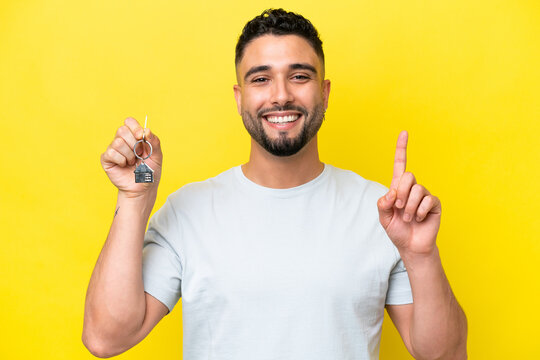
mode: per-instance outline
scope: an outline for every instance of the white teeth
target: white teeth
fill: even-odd
[[[295,121],[297,118],[298,120],[299,115],[295,114],[295,115],[284,116],[282,117],[274,116],[270,116],[266,117],[267,120],[272,123],[285,123]]]

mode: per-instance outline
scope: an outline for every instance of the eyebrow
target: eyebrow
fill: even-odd
[[[289,69],[292,70],[296,70],[300,69],[309,71],[313,73],[313,74],[317,74],[316,68],[311,65],[306,63],[295,63],[290,65],[289,64]],[[249,69],[246,73],[244,77],[244,81],[246,81],[249,76],[255,73],[270,70],[272,66],[266,65],[262,65],[258,66],[255,66]]]
[[[244,77],[244,81],[246,81],[248,77],[254,73],[265,71],[266,71],[272,68],[271,67],[267,65],[262,65],[258,66],[255,66],[249,69],[246,73]]]
[[[317,74],[316,68],[312,66],[312,65],[304,63],[295,63],[297,64],[292,64],[288,67],[292,70],[295,70],[300,69],[309,71],[313,73],[313,74]]]

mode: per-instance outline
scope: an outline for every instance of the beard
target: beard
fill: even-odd
[[[280,107],[261,109],[255,116],[247,111],[242,111],[242,117],[245,128],[254,140],[267,151],[273,155],[281,157],[290,156],[295,154],[303,148],[317,133],[321,126],[324,119],[325,113],[322,103],[318,103],[314,108],[311,114],[303,107],[291,105],[287,105]],[[280,111],[292,111],[300,111],[304,119],[304,123],[300,132],[296,137],[290,138],[287,135],[287,131],[280,131],[278,138],[271,139],[265,131],[263,127],[263,114],[267,112]]]

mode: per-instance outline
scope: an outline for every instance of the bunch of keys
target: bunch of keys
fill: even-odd
[[[147,122],[147,115],[145,121],[145,126],[143,132],[143,136],[142,140],[139,140],[134,144],[133,151],[136,157],[142,161],[136,168],[134,171],[135,175],[135,183],[153,183],[154,181],[153,175],[154,171],[143,161],[147,159],[152,155],[153,150],[151,145],[145,138],[145,133]],[[144,154],[144,143],[148,144],[150,150],[148,155],[144,158],[138,155],[136,148],[139,143],[143,143],[143,151],[141,155]]]

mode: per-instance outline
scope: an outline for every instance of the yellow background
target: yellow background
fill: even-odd
[[[330,104],[320,136],[321,160],[352,171],[389,186],[396,136],[402,128],[410,131],[408,169],[442,201],[444,215],[438,242],[448,278],[469,320],[469,354],[471,359],[538,359],[540,231],[539,213],[540,51],[540,1],[525,1],[295,1],[236,1],[234,6],[218,1],[10,1],[0,3],[0,73],[1,171],[0,223],[2,230],[0,260],[0,359],[92,359],[80,341],[86,286],[115,211],[115,190],[100,167],[99,159],[126,116],[143,120],[148,113],[150,128],[162,138],[165,168],[155,208],[162,206],[167,195],[186,183],[207,178],[248,160],[249,139],[236,112],[232,89],[234,82],[234,46],[243,24],[266,8],[282,6],[307,16],[321,33],[327,60],[326,76],[332,81]],[[181,359],[181,304],[146,339],[119,359]],[[390,322],[384,321],[380,359],[411,359]]]

